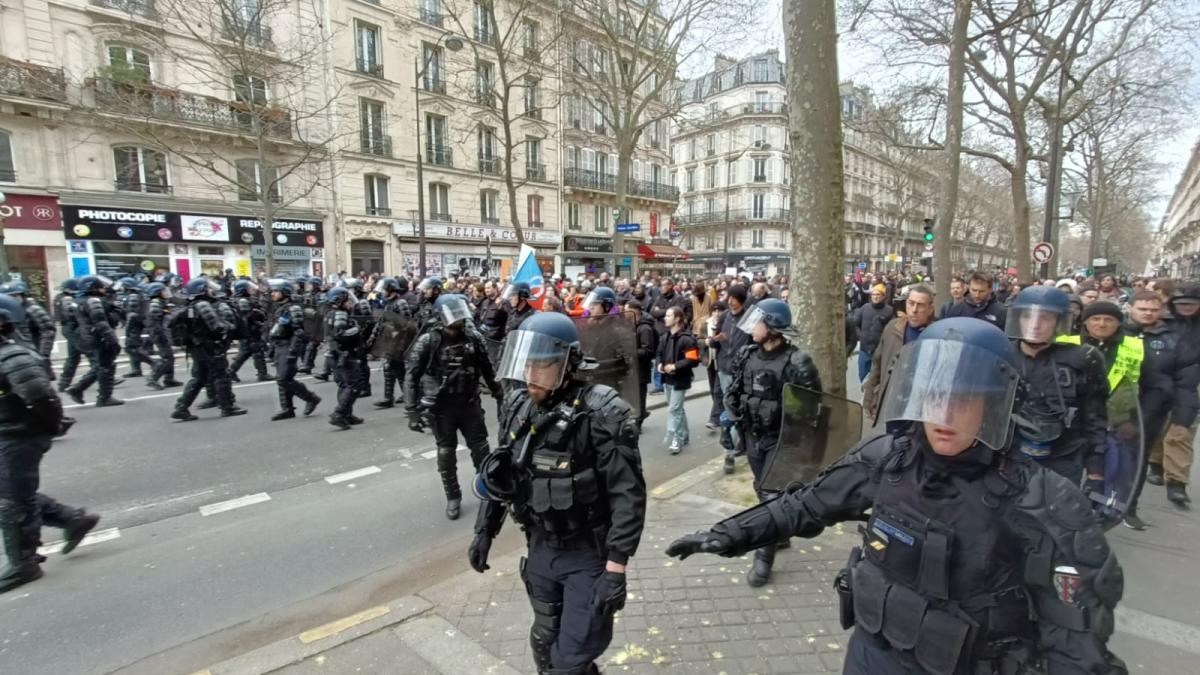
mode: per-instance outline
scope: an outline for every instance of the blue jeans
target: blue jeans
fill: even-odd
[[[662,379],[662,375],[657,368],[659,362],[656,358],[652,364],[652,378],[653,390],[657,392],[663,391],[664,387]]]
[[[666,394],[668,415],[667,420],[666,439],[668,443],[675,442],[681,447],[689,443],[689,432],[685,409],[684,405],[687,393],[687,389],[678,389],[669,384],[665,384],[664,389]]]
[[[860,383],[864,382],[870,371],[871,363],[872,353],[867,351],[860,346],[858,357],[858,374]]]
[[[724,371],[718,371],[718,378],[722,393],[729,391],[732,386],[733,378],[732,374]],[[735,424],[729,431],[733,440],[735,449],[738,445],[740,434]],[[727,454],[735,454],[736,450],[729,450]]]

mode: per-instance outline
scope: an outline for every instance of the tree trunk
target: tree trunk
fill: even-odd
[[[837,31],[834,0],[811,0],[804,2],[784,2],[783,12],[786,40],[787,95],[792,107],[788,122],[791,142],[792,202],[790,226],[794,266],[790,281],[790,303],[800,346],[808,351],[818,367],[825,392],[844,396],[846,365],[843,302],[834,300],[844,295],[842,268],[844,235],[842,141],[837,59]]]
[[[615,208],[620,214],[620,218],[626,218],[627,210],[626,204],[628,199],[627,195],[634,145],[621,140],[618,144],[618,163],[615,189]],[[615,231],[617,220],[612,223],[614,229],[613,236],[613,257],[611,274],[618,276],[621,259],[624,257],[624,233]],[[618,133],[627,133],[624,129]],[[633,273],[633,265],[629,274]],[[637,258],[635,253],[631,258]]]
[[[511,88],[505,83],[503,100],[500,101],[502,126],[504,137],[505,156],[504,160],[504,176],[507,199],[509,203],[509,213],[511,224],[514,229],[518,248],[525,243],[524,237],[519,218],[517,187],[513,172],[513,161],[512,157],[515,144],[513,140],[512,127],[513,121],[510,115],[511,108],[508,99]],[[506,76],[502,72],[502,77]]]
[[[271,198],[272,189],[276,189],[277,177],[275,183],[269,184],[261,178],[258,181],[258,195],[262,209],[261,223],[265,250],[265,272],[268,277],[274,277],[273,225],[275,208]],[[256,128],[260,131],[257,141],[258,167],[264,178],[267,165],[267,156],[265,150],[262,126],[262,122],[256,122]],[[251,246],[251,274],[253,277],[253,250]]]
[[[1015,252],[1018,277],[1021,282],[1027,282],[1035,279],[1032,267],[1030,245],[1030,214],[1027,187],[1028,156],[1027,135],[1024,123],[1018,123],[1013,125],[1016,138],[1014,145],[1014,159],[1011,170],[1011,195],[1013,206],[1013,248]],[[1014,116],[1015,120],[1020,120],[1021,112]]]
[[[972,0],[955,0],[955,15],[950,44],[947,93],[947,110],[945,148],[946,172],[942,187],[941,208],[936,221],[933,265],[936,299],[935,307],[950,300],[952,230],[957,213],[958,187],[961,165],[961,146],[963,123],[963,106],[965,71],[965,55]]]
[[[1088,259],[1084,264],[1089,269],[1093,267],[1093,261],[1100,256],[1100,250],[1104,232],[1104,221],[1107,216],[1106,202],[1105,176],[1102,149],[1098,143],[1093,161],[1094,169],[1093,176],[1095,180],[1088,188],[1093,192],[1090,207],[1091,223]]]

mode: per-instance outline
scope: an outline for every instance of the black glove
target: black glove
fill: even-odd
[[[1105,480],[1102,478],[1098,479],[1088,478],[1084,481],[1083,488],[1084,494],[1087,495],[1091,493],[1101,496],[1105,496]]]
[[[626,574],[606,571],[596,580],[593,586],[592,597],[590,603],[593,612],[602,616],[610,616],[624,607],[626,602]]]
[[[471,567],[477,572],[482,573],[490,569],[487,561],[492,541],[492,538],[483,532],[476,534],[468,549],[468,556]]]
[[[714,553],[721,554],[728,550],[727,544],[706,531],[702,531],[681,537],[670,544],[666,550],[666,554],[671,557],[678,557],[681,561],[696,553]]]

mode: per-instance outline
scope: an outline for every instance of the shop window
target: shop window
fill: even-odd
[[[92,245],[96,267],[96,273],[111,278],[117,278],[140,272],[149,275],[156,271],[170,271],[169,245],[165,244],[134,242],[93,241]]]
[[[0,182],[16,182],[16,176],[13,147],[10,133],[6,131],[0,130]]]
[[[241,159],[236,161],[239,201],[260,201],[265,188],[271,201],[277,203],[281,202],[279,187],[278,171],[276,167],[263,164],[257,160],[251,159]]]
[[[165,154],[151,149],[132,146],[118,146],[113,149],[116,178],[115,183],[116,190],[164,194],[169,194],[171,191]]]

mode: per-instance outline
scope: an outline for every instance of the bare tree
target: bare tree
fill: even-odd
[[[327,77],[326,50],[332,36],[309,6],[282,0],[216,0],[199,4],[180,0],[159,0],[154,6],[165,31],[147,28],[143,21],[130,21],[120,27],[139,44],[151,44],[165,62],[174,65],[181,88],[168,88],[151,81],[149,65],[127,57],[113,59],[86,82],[97,121],[147,147],[177,159],[237,209],[257,218],[262,226],[267,274],[274,268],[273,227],[281,211],[327,188],[336,176],[334,158],[341,133],[330,122],[339,97],[336,84]],[[273,32],[271,22],[287,23],[287,31]]]
[[[834,0],[783,3],[786,35],[787,90],[790,103],[789,132],[791,142],[792,200],[790,233],[792,238],[793,263],[789,301],[800,337],[818,367],[826,393],[845,395],[845,368],[844,303],[830,301],[844,292],[841,268],[844,249],[844,220],[841,116],[837,66],[837,30]]]

